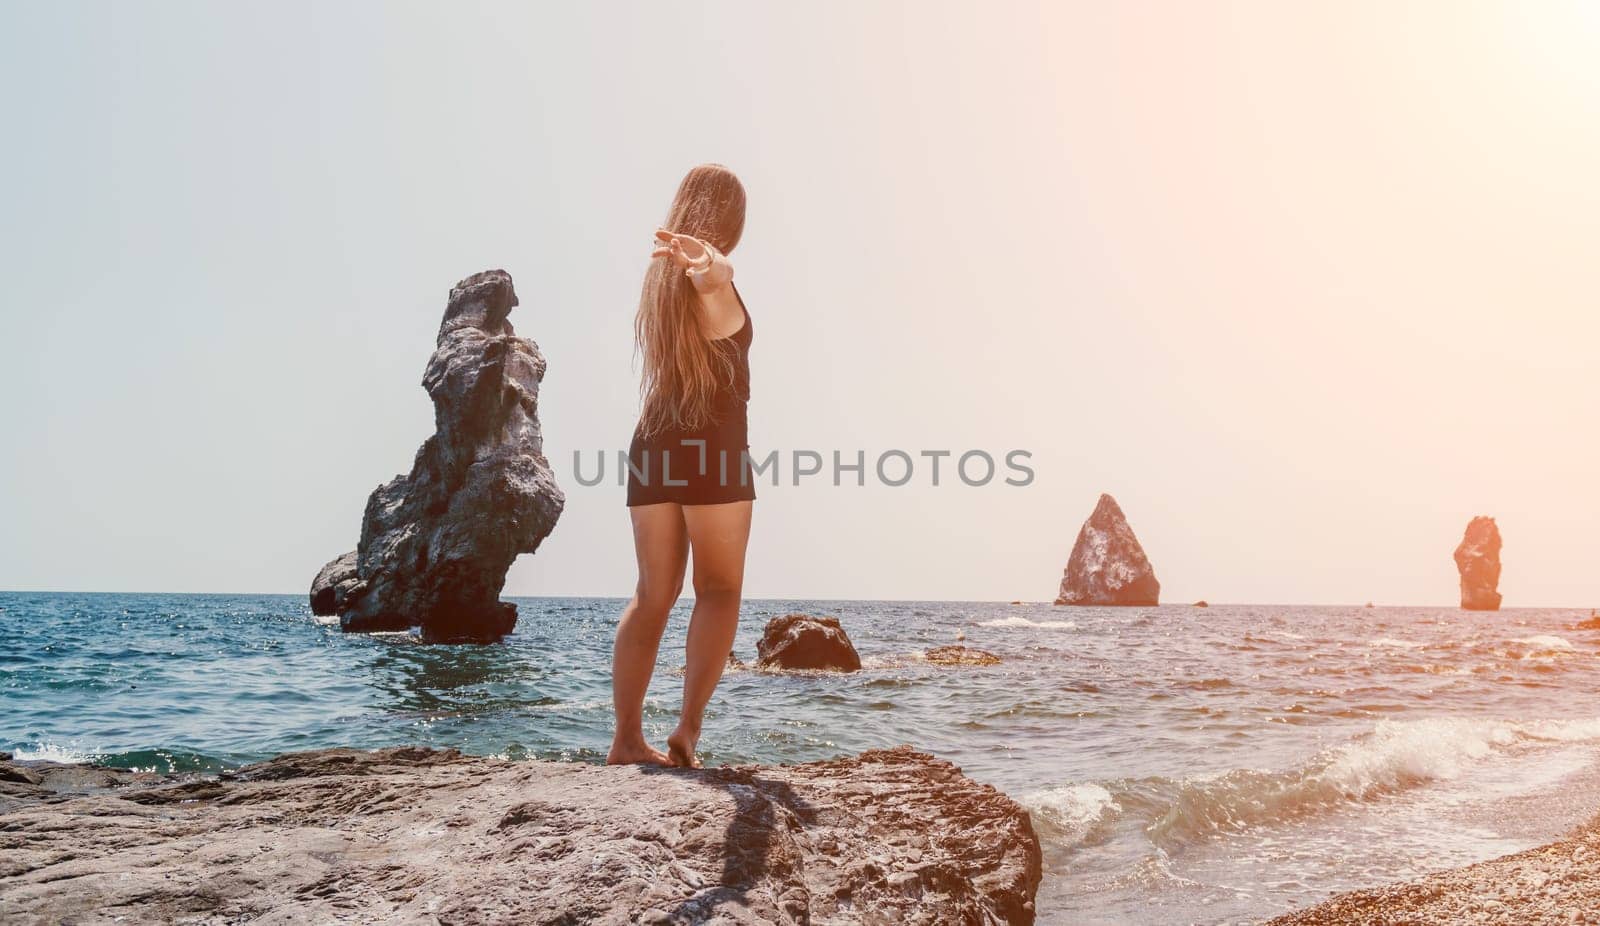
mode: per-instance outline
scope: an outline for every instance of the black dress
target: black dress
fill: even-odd
[[[713,347],[730,357],[734,374],[733,382],[720,384],[714,397],[712,423],[697,429],[668,429],[646,437],[636,425],[629,451],[627,502],[628,507],[665,503],[704,505],[755,499],[754,477],[748,454],[747,404],[750,396],[749,350],[753,339],[752,320],[735,286],[744,321],[742,327],[731,336],[712,340]]]

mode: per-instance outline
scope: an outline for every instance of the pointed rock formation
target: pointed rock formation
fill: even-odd
[[[1117,502],[1109,494],[1102,494],[1094,511],[1082,526],[1064,572],[1056,605],[1154,606],[1158,604],[1160,585],[1147,558]]]
[[[518,303],[510,275],[499,269],[472,275],[453,287],[422,384],[434,403],[436,432],[420,446],[411,472],[377,488],[368,499],[355,561],[354,581],[339,582],[345,554],[326,566],[312,589],[313,605],[334,605],[345,631],[401,630],[420,624],[424,641],[490,642],[512,632],[517,607],[498,600],[509,566],[520,553],[532,553],[555,526],[565,501],[543,452],[537,400],[546,362],[534,341],[516,336],[507,316]]]
[[[1460,576],[1461,608],[1468,610],[1498,611],[1502,599],[1497,587],[1501,571],[1500,554],[1502,542],[1495,520],[1491,517],[1479,516],[1472,519],[1467,526],[1463,539],[1453,553]]]

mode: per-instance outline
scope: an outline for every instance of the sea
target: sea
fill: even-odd
[[[837,616],[863,656],[864,670],[850,675],[780,674],[742,668],[727,674],[708,710],[701,751],[707,764],[805,762],[906,743],[958,764],[969,776],[999,788],[1029,809],[1044,849],[1039,921],[1056,924],[1251,923],[1351,888],[1373,886],[1515,852],[1553,839],[1600,810],[1600,631],[1582,628],[1589,611],[1510,609],[1486,614],[1442,608],[1243,605],[1077,608],[1037,602],[746,601],[735,653],[749,662],[766,620],[792,611]],[[520,597],[517,632],[499,645],[422,645],[407,634],[346,635],[296,595],[65,594],[3,593],[0,597],[0,746],[21,758],[91,761],[156,771],[219,771],[292,750],[420,744],[515,758],[601,763],[610,735],[609,656],[621,599]],[[645,709],[646,732],[659,744],[675,723],[688,602],[673,611]],[[1001,656],[998,666],[946,667],[926,663],[925,650],[959,641]]]

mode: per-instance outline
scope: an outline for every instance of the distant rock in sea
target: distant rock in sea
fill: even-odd
[[[767,668],[822,670],[853,672],[862,668],[859,655],[837,619],[833,617],[817,617],[801,614],[791,614],[769,620],[758,646],[757,666]]]
[[[1495,520],[1491,517],[1479,516],[1472,519],[1467,526],[1463,539],[1454,552],[1454,559],[1460,574],[1461,608],[1468,610],[1494,611],[1499,609],[1502,599],[1496,588],[1501,573],[1500,552],[1503,544]]]
[[[1210,606],[1206,600],[1202,599],[1194,602],[1193,607],[1200,608],[1207,608]]]
[[[1081,528],[1065,569],[1055,605],[1080,605],[1153,606],[1158,604],[1160,585],[1147,558],[1117,502],[1109,494],[1102,494],[1094,511]]]
[[[554,528],[565,502],[543,451],[537,396],[547,363],[534,341],[516,336],[507,316],[518,303],[510,274],[493,269],[462,280],[452,290],[422,384],[434,402],[436,432],[419,447],[411,472],[375,489],[367,501],[352,581],[343,565],[350,553],[326,565],[312,586],[312,608],[333,606],[346,632],[401,630],[418,624],[426,641],[492,642],[511,632],[516,622],[516,605],[498,600],[508,568],[519,554],[534,552]]]
[[[471,757],[416,746],[373,750],[338,749],[288,754],[211,779],[42,763],[0,765],[13,773],[0,798],[0,923],[114,922],[449,923],[468,925],[505,923],[1033,923],[1042,851],[1028,812],[995,788],[968,779],[951,763],[902,747],[795,766],[740,766],[695,770]]]
[[[946,666],[983,666],[999,664],[1001,660],[999,656],[985,651],[960,645],[948,645],[928,650],[925,655],[926,661],[931,664]]]

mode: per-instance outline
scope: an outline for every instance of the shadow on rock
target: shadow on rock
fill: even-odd
[[[665,923],[702,923],[723,904],[735,900],[745,907],[747,892],[775,878],[785,882],[798,881],[802,872],[797,853],[789,850],[790,834],[817,823],[817,810],[786,782],[763,777],[754,772],[738,768],[688,769],[642,766],[647,774],[672,775],[702,786],[724,790],[734,802],[735,811],[724,832],[721,850],[724,865],[718,887],[685,900],[666,914]],[[809,912],[809,892],[799,885],[774,900],[782,912],[804,922]]]

